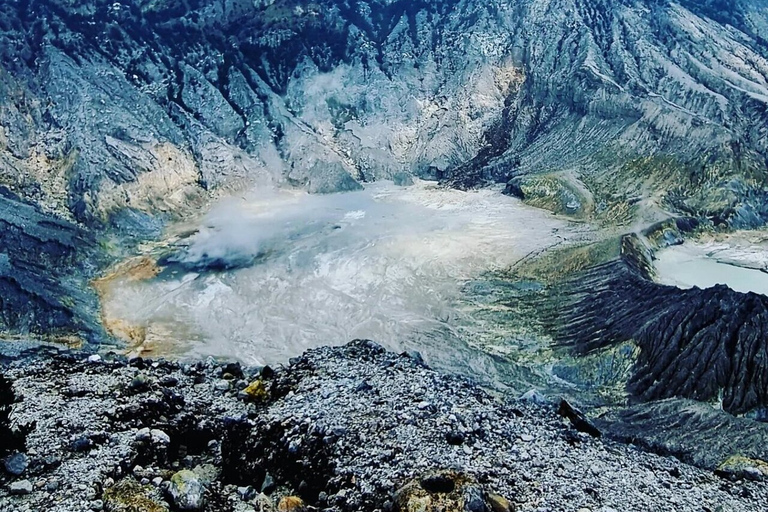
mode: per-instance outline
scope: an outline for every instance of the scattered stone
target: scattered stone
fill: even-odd
[[[161,430],[157,429],[153,429],[150,431],[152,444],[166,446],[170,444],[171,440],[168,434]]]
[[[268,495],[272,493],[275,490],[276,486],[275,482],[272,476],[267,472],[264,477],[264,480],[261,486],[261,492]]]
[[[373,389],[372,387],[367,381],[363,380],[356,386],[355,391],[358,392],[364,392],[369,391]]]
[[[733,480],[737,480],[742,478],[755,481],[759,481],[764,479],[768,479],[768,463],[764,461],[745,457],[738,455],[730,457],[717,467],[716,473],[721,476]]]
[[[231,375],[234,379],[243,379],[244,375],[241,364],[237,362],[229,362],[222,368],[223,374],[227,374]]]
[[[254,508],[256,512],[275,512],[276,510],[275,506],[273,502],[269,497],[264,494],[259,494],[254,498],[250,502]]]
[[[584,413],[574,407],[566,400],[562,398],[558,410],[558,414],[568,419],[575,428],[592,436],[598,438],[602,435],[599,429],[588,419]]]
[[[529,402],[534,404],[541,405],[547,405],[549,402],[546,397],[536,390],[532,389],[520,396],[520,400]]]
[[[241,393],[243,393],[247,399],[256,402],[266,402],[269,398],[269,394],[266,388],[264,381],[261,379],[257,379],[249,384]]]
[[[132,478],[124,478],[105,490],[102,497],[104,508],[110,512],[168,512],[168,508],[166,504],[150,493],[150,488],[145,488]]]
[[[202,464],[193,468],[192,472],[198,477],[203,486],[209,486],[213,482],[219,479],[221,473],[220,469],[216,466],[212,464]]]
[[[141,442],[147,442],[151,441],[151,432],[150,428],[146,427],[139,430],[134,437],[136,441]]]
[[[87,358],[87,361],[90,363],[97,363],[101,362],[102,358],[101,356],[97,354],[93,354]]]
[[[15,453],[5,458],[3,464],[5,471],[14,476],[18,476],[24,473],[29,464],[29,457],[24,453]]]
[[[70,445],[70,449],[75,452],[82,452],[89,451],[94,445],[93,441],[88,437],[82,436],[75,439]]]
[[[464,502],[463,512],[487,512],[488,508],[485,501],[483,491],[481,488],[474,486],[470,486],[465,489],[463,494]]]
[[[256,490],[251,486],[242,486],[237,488],[238,494],[243,501],[249,501],[255,498],[257,494]]]
[[[305,509],[305,505],[302,499],[296,496],[288,496],[281,498],[277,508],[278,512],[303,512]]]
[[[511,502],[502,496],[494,493],[488,493],[487,498],[488,503],[492,512],[514,512],[515,508]]]
[[[11,483],[8,488],[11,495],[25,495],[30,494],[33,490],[33,486],[30,481],[25,479],[25,480],[16,481]]]
[[[134,392],[145,392],[149,390],[151,385],[151,379],[144,373],[138,373],[133,379],[129,385],[129,389]]]
[[[163,387],[173,387],[177,386],[179,382],[177,377],[168,375],[170,376],[165,376],[161,378],[158,382]]]

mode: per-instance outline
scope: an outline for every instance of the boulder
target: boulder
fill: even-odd
[[[170,484],[168,488],[168,492],[175,507],[184,511],[191,511],[202,510],[204,503],[204,488],[197,474],[189,470],[181,470],[171,477]]]
[[[102,498],[104,509],[108,512],[133,512],[137,511],[146,512],[168,512],[168,507],[160,498],[157,490],[149,486],[143,486],[131,477],[121,480],[105,490]]]
[[[768,478],[768,463],[762,460],[752,459],[740,455],[736,455],[730,457],[717,467],[716,473],[720,475],[734,480],[743,479],[758,481]]]
[[[8,490],[11,495],[23,495],[30,494],[33,489],[31,482],[28,480],[20,480],[10,484]]]
[[[15,453],[5,458],[3,465],[5,471],[14,476],[18,476],[24,473],[29,464],[29,459],[25,453]]]
[[[277,508],[278,512],[303,512],[306,508],[304,501],[300,498],[296,496],[288,496],[281,498]]]

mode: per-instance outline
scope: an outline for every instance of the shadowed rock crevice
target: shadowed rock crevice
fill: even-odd
[[[23,452],[26,448],[26,435],[34,428],[34,424],[20,426],[12,424],[11,414],[13,405],[20,399],[13,390],[13,382],[0,374],[0,459],[16,452]],[[0,481],[1,483],[5,476],[0,470]]]
[[[655,283],[643,277],[637,268],[622,260],[597,266],[563,284],[555,291],[557,318],[552,325],[561,344],[572,348],[578,354],[585,355],[628,341],[634,342],[641,349],[627,388],[631,394],[643,401],[680,397],[704,401],[721,401],[723,409],[736,415],[768,405],[768,297],[752,293],[738,293],[722,285],[702,290],[695,288],[685,290]]]
[[[281,485],[288,485],[297,490],[302,498],[309,503],[316,503],[320,492],[332,494],[340,488],[343,477],[334,477],[333,446],[341,432],[336,433],[288,419],[280,422],[258,420],[251,425],[246,422],[232,421],[225,423],[222,444],[222,454],[224,475],[227,481],[241,485],[251,485],[258,489],[262,488],[268,478]]]

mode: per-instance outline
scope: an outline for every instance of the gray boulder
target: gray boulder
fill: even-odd
[[[179,510],[190,511],[202,510],[204,503],[204,488],[198,476],[193,472],[189,470],[181,470],[171,477],[170,484],[168,488],[168,492],[173,503]]]
[[[26,454],[22,453],[16,453],[9,456],[3,461],[3,465],[6,471],[11,475],[18,476],[24,473],[27,468],[29,464],[29,460]]]

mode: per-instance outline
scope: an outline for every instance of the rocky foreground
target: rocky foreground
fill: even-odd
[[[5,403],[17,395],[11,418],[17,433],[26,434],[25,443],[3,431],[0,449],[11,449],[0,470],[0,511],[154,511],[177,510],[231,511],[310,510],[349,511],[367,510],[566,511],[662,510],[687,511],[756,511],[767,501],[768,485],[760,480],[722,478],[708,471],[606,439],[577,420],[578,429],[533,392],[526,399],[501,400],[468,381],[438,373],[425,366],[417,355],[395,355],[368,341],[355,341],[343,347],[311,350],[282,368],[244,368],[211,360],[194,364],[66,353],[37,355],[4,362],[4,375],[15,391],[4,395]]]

